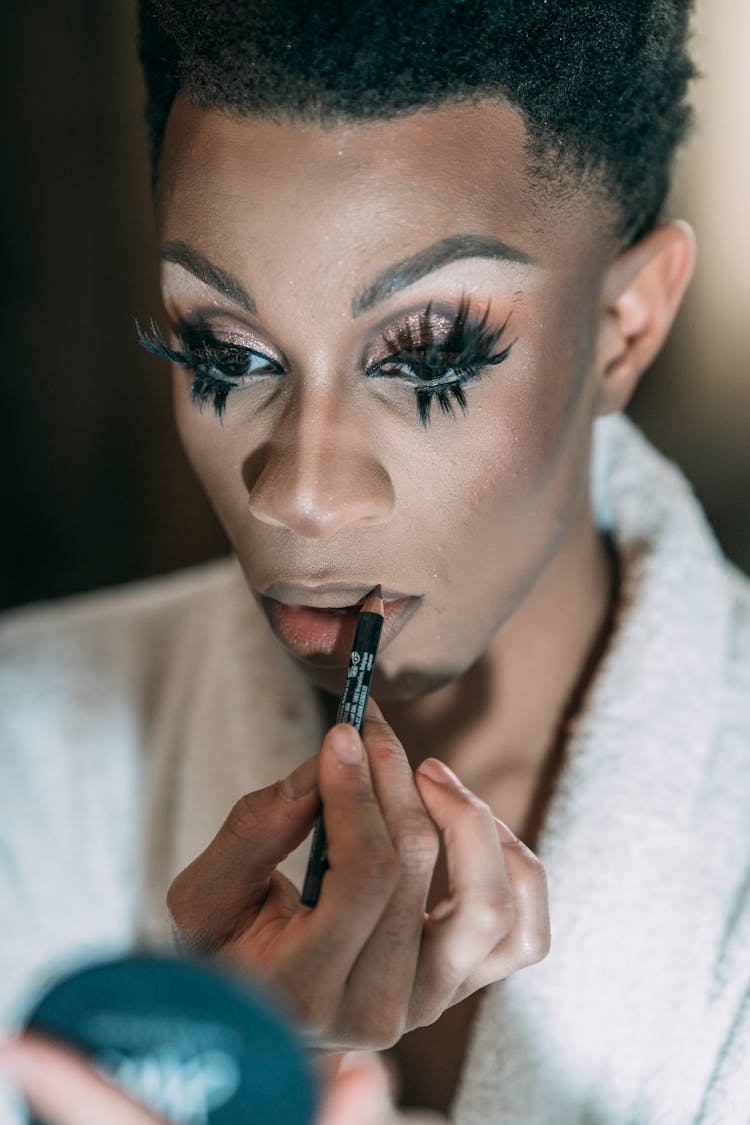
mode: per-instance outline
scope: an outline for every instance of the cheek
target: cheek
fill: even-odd
[[[512,526],[528,519],[541,506],[546,513],[571,490],[571,477],[578,478],[586,455],[586,434],[594,413],[586,372],[586,358],[578,353],[565,356],[545,354],[544,349],[527,347],[511,370],[490,374],[490,382],[470,404],[468,415],[457,422],[454,447],[447,457],[446,499],[461,515],[464,526],[485,522],[487,527]]]
[[[215,415],[211,405],[206,405],[202,411],[192,404],[190,396],[191,377],[180,369],[173,371],[173,410],[179,438],[186,455],[198,479],[225,531],[230,534],[231,513],[232,505],[236,505],[238,488],[242,486],[241,472],[231,470],[235,463],[241,464],[241,456],[238,461],[233,455],[231,430],[223,427]]]
[[[587,374],[587,358],[581,351],[563,356],[540,347],[523,351],[513,369],[493,373],[486,388],[469,400],[467,416],[444,428],[446,450],[432,465],[442,482],[436,500],[424,514],[422,541],[430,544],[431,573],[443,588],[450,588],[452,601],[464,600],[458,616],[463,620],[468,642],[476,646],[514,610],[579,521],[587,495],[591,423],[594,415],[593,392]]]

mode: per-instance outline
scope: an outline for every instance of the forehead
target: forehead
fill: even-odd
[[[256,251],[279,247],[279,241],[324,251],[395,249],[403,239],[405,249],[421,246],[459,230],[497,237],[522,248],[530,257],[551,263],[574,254],[599,258],[608,241],[612,218],[583,189],[530,173],[526,131],[520,114],[509,105],[493,101],[447,105],[383,121],[324,124],[315,122],[281,121],[200,108],[179,95],[167,123],[156,200],[161,239],[199,237],[222,249],[222,241],[252,238]]]

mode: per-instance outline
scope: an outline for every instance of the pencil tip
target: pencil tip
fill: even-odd
[[[384,614],[384,609],[381,584],[377,584],[368,594],[363,601],[360,612],[367,612],[380,614],[382,617]]]

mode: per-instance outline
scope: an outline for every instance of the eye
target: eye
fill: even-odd
[[[489,304],[480,318],[470,316],[468,299],[463,297],[447,331],[436,339],[430,304],[419,317],[416,325],[406,323],[383,335],[383,341],[392,353],[366,369],[366,377],[398,379],[415,389],[419,421],[426,428],[430,421],[432,403],[435,398],[442,412],[451,416],[455,415],[455,402],[466,414],[467,402],[464,385],[480,378],[487,367],[499,365],[507,358],[515,341],[496,349],[508,321],[493,329],[488,326]]]
[[[191,387],[191,400],[200,410],[210,401],[218,418],[222,417],[229,392],[235,388],[268,376],[277,376],[284,373],[281,364],[263,353],[240,345],[216,339],[204,330],[182,322],[175,327],[181,346],[179,350],[171,348],[166,342],[158,326],[152,321],[149,330],[144,331],[136,321],[137,337],[142,346],[152,354],[190,370],[195,375]]]
[[[429,349],[425,348],[396,353],[388,357],[377,365],[380,377],[400,378],[417,387],[427,386],[434,389],[439,386],[449,385],[462,375],[468,374],[468,369],[459,367],[460,357],[453,355],[433,346]]]
[[[252,349],[226,343],[204,341],[198,348],[190,350],[192,362],[206,374],[230,381],[239,381],[252,375],[281,373],[280,365],[266,355]]]

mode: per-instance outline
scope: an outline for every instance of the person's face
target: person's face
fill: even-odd
[[[528,174],[521,118],[503,105],[451,106],[386,122],[337,125],[291,124],[203,111],[178,98],[168,120],[156,206],[163,248],[163,300],[172,327],[193,320],[185,342],[196,349],[204,336],[252,351],[227,353],[235,365],[222,419],[215,415],[209,382],[202,410],[191,401],[192,372],[174,368],[176,418],[184,447],[241,562],[250,589],[262,602],[278,635],[318,686],[337,692],[357,616],[278,605],[352,606],[375,583],[383,584],[387,617],[374,685],[379,699],[410,698],[463,675],[586,519],[590,431],[598,407],[597,380],[592,373],[602,277],[615,248],[604,217],[581,192],[556,202],[551,188]],[[463,301],[473,322],[486,321],[480,342],[451,325]],[[464,377],[465,414],[450,384]],[[422,424],[415,382],[434,386],[419,393],[428,425]],[[329,585],[355,588],[313,592],[292,587]],[[215,267],[213,286],[195,276],[211,267]],[[503,362],[480,365],[507,348]]]

